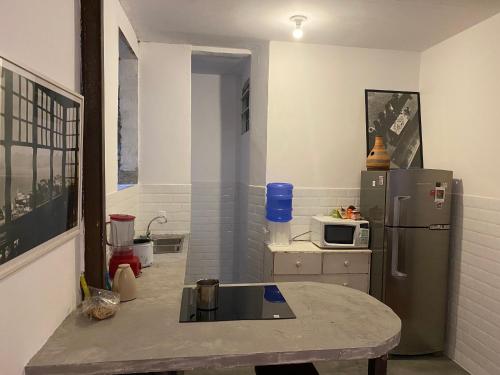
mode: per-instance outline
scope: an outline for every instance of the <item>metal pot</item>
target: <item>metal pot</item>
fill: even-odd
[[[215,279],[204,279],[196,281],[196,285],[197,303],[196,305],[198,310],[213,310],[217,309],[218,305],[219,280]]]

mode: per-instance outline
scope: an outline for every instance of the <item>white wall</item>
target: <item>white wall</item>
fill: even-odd
[[[140,82],[139,117],[140,121],[139,172],[139,183],[144,184],[189,184],[191,180],[191,47],[186,45],[173,45],[157,43],[140,43]]]
[[[0,373],[11,375],[24,374],[24,365],[38,350],[72,309],[74,310],[79,293],[77,281],[80,270],[80,235],[41,258],[0,281],[0,297],[2,301],[0,312]],[[80,12],[79,1],[57,0],[49,0],[41,2],[26,0],[0,0],[0,55],[33,69],[41,73],[75,91],[80,91]]]
[[[267,182],[285,181],[301,187],[325,187],[350,188],[359,186],[359,171],[365,167],[366,144],[365,139],[365,112],[364,89],[419,90],[419,53],[281,42],[271,42],[269,57],[269,93],[267,131]]]
[[[500,175],[497,163],[500,132],[496,110],[500,101],[500,15],[497,15],[429,49],[422,54],[420,86],[422,109],[424,164],[430,168],[443,168],[453,170],[457,182],[454,187],[454,201],[452,234],[449,318],[447,353],[473,375],[500,374],[500,295],[498,291],[500,287]]]
[[[239,217],[237,202],[237,186],[239,159],[239,145],[241,124],[240,115],[241,77],[237,75],[192,74],[192,149],[191,172],[192,176],[191,237],[186,280],[193,281],[202,278],[217,278],[226,283],[235,282],[235,265],[238,251],[237,236]]]
[[[240,77],[232,75],[202,74],[192,74],[192,80],[191,127],[192,131],[191,136],[192,157],[191,164],[191,174],[193,182],[226,182],[235,183],[237,178],[237,163],[238,159],[237,144],[240,132],[239,112],[240,108]]]
[[[454,170],[456,178],[462,179],[464,184],[464,193],[500,199],[500,173],[494,173],[492,169],[498,156],[498,142],[500,138],[500,127],[495,113],[500,101],[500,44],[497,37],[500,33],[500,14],[422,53],[421,77],[422,121],[425,127],[423,132],[424,160],[426,167],[439,167]]]
[[[248,142],[248,153],[249,157],[248,170],[248,183],[251,185],[265,185],[266,181],[266,165],[267,151],[268,103],[268,88],[269,66],[269,43],[265,43],[257,44],[251,47],[252,55],[250,73],[250,127],[249,134],[242,138],[249,138],[241,142]]]
[[[252,51],[251,59],[244,68],[242,80],[242,85],[250,77],[250,130],[240,137],[239,185],[237,190],[238,200],[238,214],[237,242],[239,250],[235,259],[235,268],[240,282],[262,281],[264,225],[264,186],[266,182],[268,107],[269,48],[269,41],[245,46]]]
[[[118,156],[117,152],[118,132],[118,105],[119,65],[119,31],[120,29],[137,57],[139,57],[139,49],[136,35],[125,13],[118,0],[107,0],[103,2],[103,26],[104,78],[104,121],[106,142],[105,147],[106,193],[109,194],[117,190],[118,176]]]

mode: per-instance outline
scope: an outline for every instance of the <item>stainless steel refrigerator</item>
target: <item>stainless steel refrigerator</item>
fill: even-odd
[[[444,349],[446,320],[449,242],[451,204],[452,172],[443,170],[413,169],[405,170],[401,169],[386,171],[363,171],[361,175],[361,193],[360,208],[362,216],[370,221],[370,248],[372,252],[370,294],[390,306],[402,320],[401,342],[392,354],[411,355],[438,352]]]

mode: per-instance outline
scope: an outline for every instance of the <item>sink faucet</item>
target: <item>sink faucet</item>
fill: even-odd
[[[161,221],[157,221],[162,224],[166,224],[167,222],[168,221],[166,216],[164,215],[159,215],[150,220],[150,221],[147,226],[146,234],[146,238],[150,238],[151,233],[150,228],[150,227],[153,222],[158,220],[161,219]]]

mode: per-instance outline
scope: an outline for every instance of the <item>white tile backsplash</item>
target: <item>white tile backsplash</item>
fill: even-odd
[[[118,191],[106,195],[106,220],[109,220],[109,214],[127,214],[135,216],[137,221],[137,219],[139,216],[139,193],[140,189],[138,185],[134,185]],[[108,246],[106,249],[106,256],[108,260],[111,255],[110,249]],[[106,230],[106,235],[108,234],[107,231],[109,228],[107,225]],[[136,232],[137,234],[137,227]]]
[[[237,200],[237,189],[236,184],[230,183],[208,182],[192,182],[191,220],[191,233],[190,250],[188,255],[186,281],[193,282],[201,278],[216,278],[225,283],[235,282],[235,254],[238,250],[236,240],[238,225]]]
[[[148,222],[162,210],[166,212],[168,220],[167,224],[152,223],[151,228],[152,232],[181,233],[191,233],[190,250],[186,280],[191,282],[203,277],[216,277],[225,282],[257,282],[262,281],[265,232],[266,223],[265,214],[265,187],[242,184],[203,182],[193,182],[193,185],[138,185],[107,195],[107,213],[128,213],[136,216],[135,226],[137,235],[145,233]],[[328,214],[334,207],[359,204],[359,189],[299,188],[294,188],[292,231],[293,236],[309,230],[310,217],[317,214]]]
[[[151,228],[152,232],[163,233],[190,233],[191,211],[191,185],[187,184],[185,185],[136,185],[107,195],[106,200],[106,214],[119,213],[130,214],[136,216],[135,225],[136,236],[144,234],[148,223],[152,218],[159,215],[159,211],[165,211],[168,220],[167,224],[152,223]]]
[[[240,267],[241,281],[248,282],[261,282],[263,277],[263,264],[265,233],[264,229],[268,225],[265,216],[265,198],[266,190],[264,186],[249,186],[241,185],[240,203],[247,213],[246,222],[242,220],[240,224],[241,229],[240,238]],[[291,224],[291,232],[293,236],[309,231],[311,217],[318,214],[327,215],[332,209],[340,206],[359,205],[359,189],[308,188],[296,187],[293,191],[293,218]],[[300,239],[308,239],[310,235],[306,234]],[[243,197],[248,197],[246,201]]]
[[[242,281],[249,282],[260,282],[263,280],[264,246],[265,234],[264,229],[266,225],[265,212],[265,186],[259,186],[249,185],[246,189],[247,198],[246,223],[246,235],[244,239],[246,243],[245,253],[241,256],[242,267],[241,271]]]
[[[306,232],[310,230],[310,221],[312,216],[317,215],[329,215],[333,208],[344,207],[351,205],[359,207],[359,200],[360,190],[355,188],[350,189],[342,188],[306,188],[296,187],[293,191],[293,218],[291,222],[291,229],[292,237]],[[309,239],[311,235],[307,234],[299,238],[305,240]]]
[[[500,308],[500,200],[466,195],[454,195],[453,207],[450,270],[449,314],[448,325],[447,354],[472,374],[500,374]]]
[[[106,216],[107,220],[110,214],[120,213],[124,213],[136,216],[138,216],[139,200],[139,186],[135,185],[106,195]]]
[[[142,185],[139,185],[139,208],[135,226],[137,234],[145,234],[148,222],[154,217],[159,215],[160,211],[165,211],[168,221],[165,225],[156,222],[151,225],[151,231],[159,233],[189,233],[191,221],[191,184]]]

